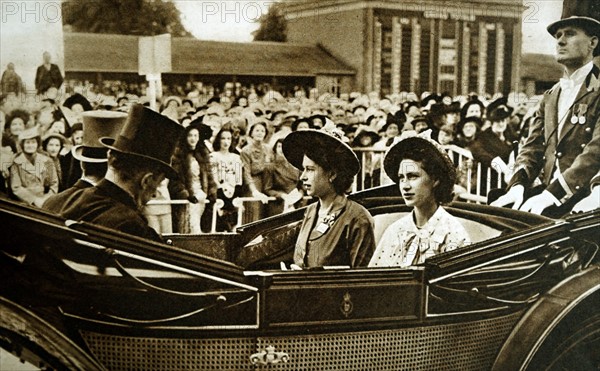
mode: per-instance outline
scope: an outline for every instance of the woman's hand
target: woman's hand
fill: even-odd
[[[258,191],[253,191],[251,196],[259,200],[261,203],[266,204],[269,202],[269,197],[263,193]]]

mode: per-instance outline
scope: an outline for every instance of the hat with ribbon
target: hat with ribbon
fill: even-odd
[[[127,114],[121,112],[97,110],[85,112],[82,116],[83,120],[83,136],[81,145],[74,146],[71,150],[73,157],[79,161],[91,163],[98,163],[107,162],[107,155],[108,149],[99,142],[99,139],[104,137],[111,138],[113,142],[120,132],[127,118]]]

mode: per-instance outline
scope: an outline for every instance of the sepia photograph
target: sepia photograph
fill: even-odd
[[[600,370],[600,0],[0,0],[0,371],[63,370]]]

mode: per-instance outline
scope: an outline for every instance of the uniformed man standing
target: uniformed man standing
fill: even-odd
[[[494,206],[508,206],[512,204],[512,208],[553,217],[559,217],[569,212],[577,202],[590,193],[590,182],[600,168],[600,70],[592,61],[594,56],[599,54],[600,21],[589,17],[573,16],[553,23],[547,27],[549,33],[555,37],[557,44],[557,61],[565,67],[565,77],[544,95],[538,114],[531,127],[529,135],[524,145],[520,148],[515,165],[515,173],[508,185],[508,192],[491,204]],[[534,182],[539,177],[542,186],[533,187]]]
[[[158,186],[165,177],[172,178],[177,175],[169,164],[176,145],[184,130],[182,126],[168,118],[140,105],[134,105],[120,134],[113,145],[110,137],[99,140],[110,150],[108,154],[108,169],[104,179],[95,186],[78,192],[59,212],[65,218],[93,223],[130,234],[158,241],[163,240],[148,224],[141,211],[156,191]]]

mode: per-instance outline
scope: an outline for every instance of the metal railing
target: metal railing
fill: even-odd
[[[501,172],[494,168],[481,166],[483,165],[475,161],[471,152],[467,149],[453,145],[447,145],[442,147],[444,148],[454,163],[461,177],[466,180],[458,186],[459,191],[458,197],[466,202],[486,203],[487,199],[487,192],[493,188],[501,188],[503,185]],[[360,160],[361,164],[361,168],[360,172],[355,179],[352,190],[357,191],[369,188],[370,184],[365,184],[365,180],[374,180],[375,185],[381,185],[390,184],[391,180],[386,176],[383,167],[383,157],[388,149],[377,149],[370,147],[353,148]]]
[[[502,187],[502,173],[493,168],[484,168],[480,163],[476,163],[470,151],[455,145],[443,146],[453,161],[458,171],[465,180],[458,188],[458,198],[467,202],[486,203],[487,199],[486,194],[493,187]],[[376,185],[392,184],[392,181],[386,176],[382,165],[384,156],[387,149],[383,150],[370,147],[363,148],[353,148],[359,157],[361,164],[368,164],[368,166],[361,166],[360,172],[355,178],[352,188],[353,193]],[[261,202],[261,199],[253,197],[237,197],[232,201],[237,213],[237,221],[232,233],[248,218],[245,212],[249,203],[256,202]],[[212,209],[210,233],[222,233],[217,231],[218,216],[224,205],[223,200],[217,199]],[[188,207],[191,203],[186,200],[152,200],[146,205],[166,205]],[[275,197],[267,197],[268,202],[278,201]],[[304,200],[309,200],[312,198],[305,195]],[[365,184],[369,180],[374,184]],[[492,184],[493,179],[497,180]],[[208,204],[207,200],[203,202]]]

